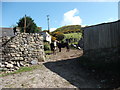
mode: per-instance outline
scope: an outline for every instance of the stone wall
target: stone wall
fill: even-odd
[[[38,62],[44,61],[45,59],[44,49],[42,48],[44,48],[43,43],[43,39],[41,35],[37,34],[36,34],[21,33],[17,35],[13,37],[12,37],[8,40],[4,41],[2,51],[2,63],[1,61],[0,66],[3,70],[3,68],[6,69],[14,70],[19,68],[21,66],[27,66],[31,63],[34,64]]]

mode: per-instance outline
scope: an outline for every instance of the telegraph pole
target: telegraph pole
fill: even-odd
[[[24,21],[24,33],[26,33],[26,16],[25,14]]]
[[[48,32],[50,32],[49,27],[49,15],[47,15],[48,27]]]

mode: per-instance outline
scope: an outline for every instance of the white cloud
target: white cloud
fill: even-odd
[[[111,22],[116,21],[118,20],[114,18],[110,18],[105,22]]]
[[[57,29],[58,28],[50,28],[50,32],[51,32]]]
[[[62,20],[62,25],[81,25],[82,23],[82,18],[81,20],[80,16],[77,16],[75,15],[79,13],[78,9],[75,8],[75,9],[69,11],[65,13],[64,12],[63,22]]]
[[[81,27],[85,27],[87,25],[81,25]]]

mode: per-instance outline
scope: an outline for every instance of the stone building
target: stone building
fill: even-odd
[[[14,36],[13,29],[14,28],[9,28],[4,27],[0,28],[1,33],[0,37],[5,36],[11,36],[9,37]]]

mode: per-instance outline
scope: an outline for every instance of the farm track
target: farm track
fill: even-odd
[[[82,54],[83,53],[82,50],[71,50],[68,52],[67,53],[65,49],[62,49],[62,52],[59,52],[55,55],[51,55],[46,61],[39,64],[40,66],[41,64],[41,68],[33,70],[34,71],[25,72],[17,74],[7,76],[3,77],[0,77],[0,87],[3,88],[100,88],[101,86],[101,84],[96,80],[95,79],[88,71],[81,67],[80,63],[79,62],[79,58]]]

